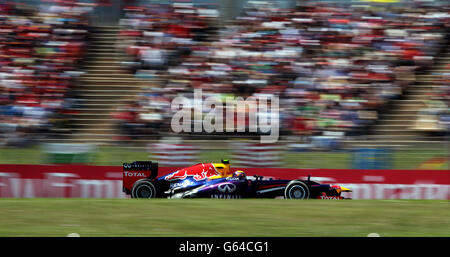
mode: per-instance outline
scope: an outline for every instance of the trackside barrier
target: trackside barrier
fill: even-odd
[[[360,148],[355,150],[353,153],[352,168],[355,169],[389,169],[393,166],[393,162],[392,158],[393,154],[393,150],[391,149],[379,148],[375,149],[369,148]]]
[[[169,166],[187,166],[191,165],[196,162],[199,151],[197,147],[190,145],[182,144],[160,143],[150,144],[149,143],[148,147],[151,157],[149,158],[156,160],[160,165]]]
[[[270,144],[248,143],[244,143],[241,142],[237,143],[231,143],[230,148],[232,152],[232,158],[237,164],[243,167],[278,167],[282,165],[281,155],[282,153],[282,149],[280,145]]]
[[[78,143],[80,144],[70,143],[47,143],[43,145],[43,149],[48,163],[57,164],[86,164],[91,162],[93,158],[94,154],[96,150],[96,146],[92,144]]]
[[[450,199],[450,171],[446,170],[350,170],[300,169],[258,168],[247,168],[233,167],[232,170],[243,169],[249,176],[257,174],[268,178],[305,179],[310,174],[312,180],[324,183],[329,183],[342,185],[354,191],[346,196],[355,199]],[[122,166],[57,165],[0,165],[0,197],[19,198],[44,197],[106,198],[123,198],[127,197],[122,191]],[[160,167],[159,176],[175,171],[181,167]]]

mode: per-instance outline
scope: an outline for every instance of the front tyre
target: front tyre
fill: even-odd
[[[284,196],[285,194],[285,199],[308,199],[310,195],[310,190],[309,188],[304,182],[300,181],[293,181],[289,182],[285,189]]]
[[[156,188],[154,184],[151,180],[146,179],[142,179],[137,181],[136,181],[131,191],[131,197],[134,198],[155,198],[157,193]]]

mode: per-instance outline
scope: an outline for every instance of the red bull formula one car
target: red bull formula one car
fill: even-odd
[[[230,165],[228,160],[222,160],[222,163],[199,163],[189,167],[181,169],[164,176],[158,177],[158,164],[150,161],[138,161],[123,164],[123,191],[133,198],[222,198],[226,199],[243,198],[272,198],[283,197],[287,199],[306,199],[310,198],[327,199],[346,199],[340,195],[343,192],[350,192],[352,191],[339,185],[321,184],[310,180],[309,176],[307,180],[297,180],[265,179],[261,176],[256,176],[249,177],[242,171],[231,172]]]

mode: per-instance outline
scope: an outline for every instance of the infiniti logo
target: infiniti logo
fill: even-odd
[[[236,186],[234,184],[230,183],[223,183],[218,186],[218,190],[224,193],[231,193],[235,191],[236,190]]]

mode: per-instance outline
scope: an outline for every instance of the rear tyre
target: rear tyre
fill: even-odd
[[[136,181],[131,191],[131,197],[134,198],[155,198],[157,193],[156,188],[154,184],[151,180],[146,179],[142,179],[137,181]]]
[[[310,190],[309,188],[304,182],[300,181],[293,181],[289,182],[285,189],[284,196],[285,194],[285,199],[308,199],[310,195]]]

